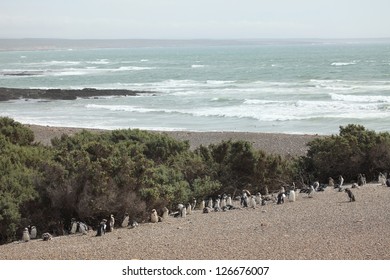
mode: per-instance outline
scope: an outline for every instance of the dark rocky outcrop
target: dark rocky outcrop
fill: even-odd
[[[75,89],[39,89],[5,88],[0,88],[0,101],[7,101],[17,99],[37,99],[60,100],[73,100],[77,98],[85,98],[107,96],[135,96],[140,93],[153,93],[146,91],[137,91],[122,89],[97,89],[93,88]]]

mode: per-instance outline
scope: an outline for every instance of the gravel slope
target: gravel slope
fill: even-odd
[[[50,241],[34,240],[27,242],[16,242],[0,246],[0,259],[24,259],[29,260],[44,259],[64,260],[68,259],[81,260],[115,260],[138,259],[178,259],[182,260],[201,259],[217,260],[226,259],[234,260],[257,259],[284,260],[309,260],[316,259],[335,260],[340,259],[363,260],[390,260],[390,214],[389,210],[390,188],[374,184],[370,184],[358,189],[353,189],[357,202],[349,202],[346,193],[330,189],[315,194],[313,198],[308,198],[306,194],[299,194],[295,202],[286,202],[281,205],[271,203],[265,206],[259,206],[255,209],[239,209],[226,212],[215,212],[204,214],[198,210],[184,218],[176,218],[170,217],[166,220],[155,224],[144,223],[133,229],[117,228],[101,237],[95,237],[96,232],[91,231],[86,235],[80,234],[56,237]]]
[[[175,131],[166,131],[165,133],[174,138],[181,141],[188,140],[191,148],[194,149],[202,145],[216,144],[230,139],[234,141],[243,140],[250,142],[255,149],[261,149],[269,153],[296,156],[301,156],[306,154],[307,148],[306,144],[310,141],[321,136],[315,135],[299,135],[289,134],[267,133],[234,132],[197,132]],[[55,137],[59,137],[63,134],[72,135],[81,131],[83,128],[55,127],[32,125],[26,125],[35,133],[35,141],[46,145],[50,145],[50,140]],[[93,129],[88,129],[89,131],[98,132],[104,131],[105,130]],[[158,134],[162,132],[154,132]]]

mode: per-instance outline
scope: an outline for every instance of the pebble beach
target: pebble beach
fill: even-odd
[[[0,259],[17,260],[126,260],[130,259],[149,260],[317,260],[390,260],[390,218],[388,203],[390,196],[390,188],[376,184],[368,184],[358,189],[352,189],[356,197],[356,202],[349,202],[347,193],[328,188],[323,192],[318,192],[311,198],[301,192],[294,203],[287,201],[283,204],[270,203],[264,206],[231,210],[226,212],[213,212],[205,214],[200,210],[196,210],[184,218],[175,218],[171,216],[162,222],[154,223],[141,223],[136,228],[121,228],[119,220],[116,228],[102,236],[96,236],[96,231],[89,231],[87,235],[78,234],[56,237],[49,241],[33,240],[26,242],[16,242],[0,246]]]

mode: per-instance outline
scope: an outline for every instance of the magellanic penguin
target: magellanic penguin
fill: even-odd
[[[79,224],[79,232],[83,234],[84,235],[86,235],[88,231],[88,226],[85,224],[81,222]]]
[[[113,214],[111,214],[110,217],[109,225],[110,227],[110,231],[111,233],[114,229],[115,219]]]
[[[36,239],[37,237],[37,230],[35,226],[31,226],[30,234],[30,238],[32,239]]]
[[[202,211],[205,207],[206,205],[206,204],[204,200],[202,200],[199,207]]]
[[[348,188],[346,188],[345,191],[348,195],[349,199],[350,202],[354,202],[355,201],[355,197],[351,190]]]
[[[105,234],[106,232],[106,226],[107,220],[105,219],[103,219],[98,226],[97,231],[96,237],[97,236],[101,236]]]
[[[191,215],[192,211],[192,207],[190,203],[188,203],[186,209],[186,211],[187,215]]]
[[[127,213],[126,212],[123,220],[121,224],[122,227],[127,227],[129,224],[129,214]]]
[[[150,217],[150,222],[153,223],[157,223],[158,221],[158,217],[157,213],[155,209],[152,209],[152,211]]]
[[[187,213],[187,209],[184,207],[182,208],[180,214],[181,212],[181,217],[184,218],[186,218]]]
[[[163,220],[167,220],[169,216],[169,209],[166,207],[164,207],[163,210],[162,218]]]
[[[229,194],[227,198],[226,205],[229,206],[233,206],[231,195]]]
[[[290,190],[289,193],[288,197],[290,202],[295,202],[296,199],[295,192],[294,190]]]
[[[30,235],[28,229],[29,228],[24,228],[23,232],[22,239],[24,242],[28,242],[30,239]]]
[[[77,230],[77,224],[76,219],[72,218],[71,223],[71,228],[70,232],[71,234],[75,234]]]
[[[46,232],[47,233],[43,233],[42,236],[43,241],[48,241],[52,239],[52,235],[50,233]]]
[[[191,206],[192,210],[195,210],[197,202],[196,198],[194,197],[193,197]]]

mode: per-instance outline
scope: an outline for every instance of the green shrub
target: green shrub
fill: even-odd
[[[374,180],[377,176],[379,172],[386,172],[390,170],[390,133],[377,133],[370,130],[366,130],[363,126],[351,124],[344,127],[341,126],[339,135],[334,135],[313,140],[308,144],[309,148],[307,156],[304,160],[304,165],[311,178],[326,181],[328,177],[337,177],[341,173],[346,181],[356,181],[357,175],[361,173],[366,175],[368,180]]]

